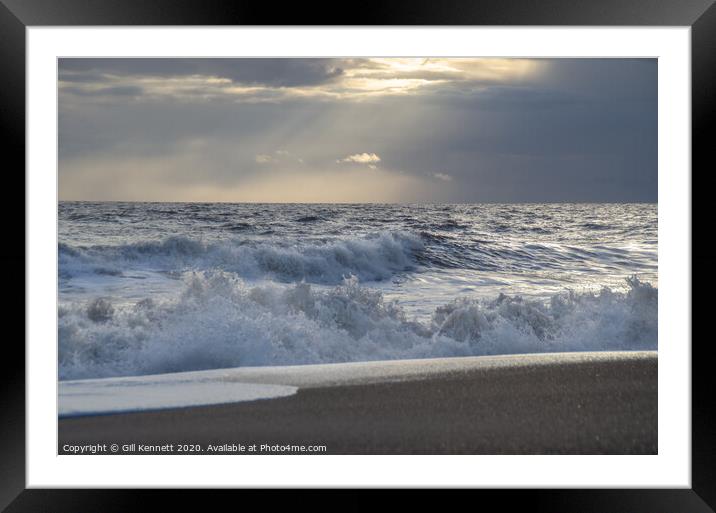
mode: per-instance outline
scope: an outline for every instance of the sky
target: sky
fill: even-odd
[[[499,59],[495,58],[175,59],[72,59],[58,61],[59,196],[61,200],[123,201],[466,203],[477,202],[657,202],[657,59]]]

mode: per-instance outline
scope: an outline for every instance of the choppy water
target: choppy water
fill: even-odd
[[[355,205],[124,203],[61,202],[59,208],[59,366],[61,379],[142,374],[252,365],[271,365],[464,355],[577,350],[645,349],[657,347],[657,205],[648,204]]]

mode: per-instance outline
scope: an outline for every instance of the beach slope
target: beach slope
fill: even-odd
[[[257,446],[257,454],[301,453],[299,446],[324,446],[327,454],[657,454],[657,352],[651,351],[494,356],[280,367],[226,369],[222,379],[231,382],[298,387],[295,394],[276,398],[232,403],[103,415],[89,415],[59,419],[59,454],[66,454],[68,445],[104,444],[135,445],[121,453],[158,453],[162,451],[142,451],[140,445],[197,444],[201,453],[213,453],[208,446]]]

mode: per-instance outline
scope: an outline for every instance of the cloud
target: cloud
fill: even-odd
[[[225,78],[234,83],[271,85],[277,87],[288,87],[314,85],[329,81],[343,74],[339,59],[265,58],[260,59],[208,58],[64,58],[59,61],[60,79],[78,82],[84,81],[86,76],[101,77],[106,80],[112,77],[143,76],[166,78],[195,77],[199,76]]]
[[[270,155],[264,154],[259,154],[255,156],[255,162],[259,164],[266,164],[273,163],[277,161],[275,158]]]
[[[308,77],[270,77],[267,70],[263,82],[237,82],[215,67],[209,73],[197,63],[190,73],[162,60],[156,70],[145,60],[141,62],[60,64],[58,127],[61,198],[89,199],[107,194],[125,199],[152,198],[225,198],[251,183],[256,185],[252,198],[289,201],[302,177],[312,177],[311,188],[329,176],[341,184],[332,189],[341,200],[352,201],[346,183],[354,187],[361,178],[374,185],[380,176],[414,177],[424,199],[431,202],[594,201],[656,201],[658,152],[657,59],[542,59],[537,65],[501,60],[436,60],[335,59],[312,65],[299,61],[282,69],[288,74],[324,76],[310,84]],[[238,73],[244,65],[258,69],[260,59],[238,59],[224,65]],[[307,189],[295,199],[325,201],[330,194]],[[392,199],[406,202],[418,196],[400,192],[404,182],[396,182]],[[327,66],[344,70],[331,79]],[[154,174],[134,172],[131,163]],[[269,184],[275,184],[282,191],[273,195]],[[368,190],[354,201],[372,197]],[[281,181],[292,176],[290,187]],[[297,70],[305,64],[314,71]],[[249,81],[248,67],[241,75]]]
[[[382,160],[377,154],[373,153],[360,153],[356,154],[350,155],[342,159],[335,161],[338,163],[347,163],[366,164],[369,168],[374,169],[376,168],[376,164]]]
[[[286,150],[280,149],[279,150],[275,150],[273,154],[257,154],[254,159],[256,163],[264,165],[264,164],[295,163],[303,164],[305,160]]]
[[[448,174],[439,172],[437,173],[433,173],[433,177],[437,179],[442,181],[449,182],[453,180],[453,177]]]
[[[138,96],[142,95],[144,91],[142,87],[130,85],[123,86],[116,86],[96,88],[70,87],[63,87],[62,92],[73,94],[79,96],[106,96],[129,97]]]
[[[388,96],[430,95],[437,92],[464,95],[486,86],[521,82],[540,73],[544,66],[542,61],[533,59],[457,58],[450,59],[394,58],[313,58],[214,58],[210,59],[134,58],[103,59],[81,58],[62,58],[59,63],[60,90],[76,95],[90,96],[101,87],[141,86],[147,92],[141,100],[160,98],[187,101],[219,101],[255,103],[285,102],[291,100],[333,101],[338,100],[362,101]]]

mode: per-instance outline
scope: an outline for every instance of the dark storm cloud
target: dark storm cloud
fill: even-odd
[[[225,78],[237,83],[248,84],[260,84],[283,87],[319,84],[333,79],[344,73],[337,59],[227,59],[223,58],[209,59],[156,59],[152,58],[140,59],[89,59],[60,59],[60,80],[83,81],[89,76],[104,80],[109,75],[177,77],[199,75]]]
[[[119,60],[63,60],[61,73],[100,77],[193,76],[197,73],[267,86],[251,97],[273,99],[274,91],[302,87],[301,93],[269,103],[242,103],[227,95],[208,102],[178,100],[166,101],[150,96],[135,97],[143,90],[125,79],[120,85],[107,81],[88,82],[91,92],[65,84],[60,96],[60,197],[78,197],[122,186],[124,200],[131,191],[156,190],[157,199],[171,199],[168,184],[188,193],[210,187],[223,191],[236,190],[237,197],[257,180],[266,180],[265,201],[273,201],[269,191],[286,187],[287,176],[322,185],[330,201],[331,180],[347,180],[351,171],[363,181],[402,178],[393,201],[494,202],[533,201],[657,201],[657,61],[653,59],[558,59],[541,61],[537,71],[503,78],[476,70],[467,78],[441,76],[438,81],[399,93],[373,95],[370,87],[359,99],[324,99],[323,91],[340,94],[343,88],[355,90],[354,79],[366,71],[410,79],[431,76],[420,69],[388,73],[385,63],[362,60],[261,59],[209,61],[195,60]],[[375,171],[362,164],[335,163],[352,156],[366,154],[379,157]],[[90,180],[97,180],[95,189],[87,189]],[[97,95],[113,100],[96,102]]]
[[[90,83],[99,83],[107,80],[107,76],[102,73],[93,71],[70,71],[65,69],[65,65],[61,63],[58,77],[61,82]],[[65,58],[64,61],[68,61]]]
[[[66,87],[62,88],[62,92],[82,96],[117,96],[121,97],[132,96],[140,96],[143,92],[143,88],[138,86],[115,86],[113,87],[104,87],[97,89],[91,89],[91,90],[74,87]]]

